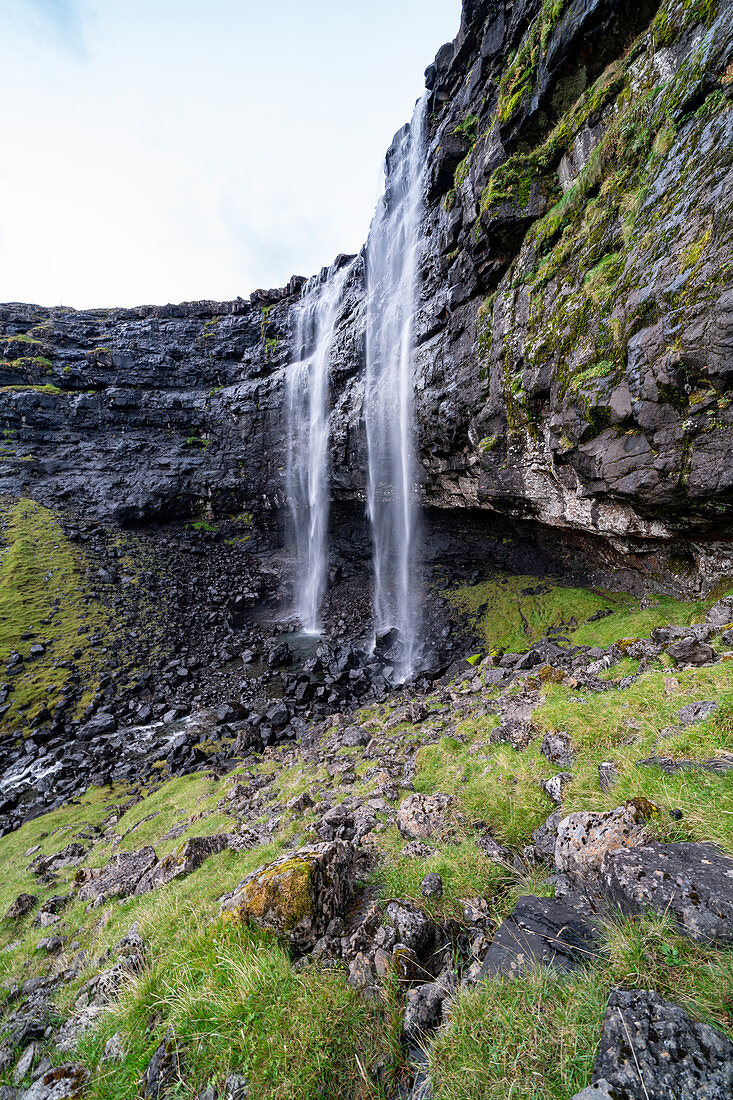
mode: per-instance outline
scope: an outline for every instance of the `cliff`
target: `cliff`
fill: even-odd
[[[730,569],[731,497],[729,378],[733,370],[731,55],[733,10],[713,0],[678,0],[634,5],[606,0],[535,0],[504,5],[492,0],[465,0],[460,32],[427,69],[430,128],[420,299],[417,321],[416,418],[424,503],[440,510],[480,509],[541,525],[598,535],[622,552],[657,550],[687,588],[703,585]],[[23,305],[0,306],[2,370],[0,408],[5,435],[0,491],[74,505],[122,521],[240,508],[273,512],[283,501],[283,381],[292,350],[292,313],[302,279],[280,291],[256,293],[247,301],[80,312]],[[366,462],[363,423],[363,263],[351,272],[332,355],[331,474],[335,501],[363,500]]]

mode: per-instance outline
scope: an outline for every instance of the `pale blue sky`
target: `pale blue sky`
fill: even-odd
[[[86,307],[246,296],[255,288],[282,285],[293,273],[311,274],[341,251],[357,251],[365,238],[381,182],[381,161],[394,132],[407,120],[423,87],[423,72],[442,43],[456,35],[460,18],[459,0],[93,0],[2,0],[0,7],[0,69],[4,89],[0,181],[0,299]]]

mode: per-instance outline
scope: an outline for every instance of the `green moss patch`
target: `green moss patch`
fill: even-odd
[[[59,700],[62,688],[70,674],[71,664],[78,669],[86,690],[79,711],[88,703],[105,668],[106,645],[91,646],[88,640],[96,635],[107,644],[113,639],[110,612],[86,592],[83,557],[65,537],[52,512],[29,498],[0,505],[0,520],[5,547],[0,560],[0,662],[5,662],[14,650],[26,660],[25,671],[8,679],[14,688],[9,700],[10,708],[2,719],[3,728],[11,729],[23,726],[45,706],[50,710]],[[29,659],[30,646],[39,640],[47,645],[43,656]],[[30,632],[35,637],[23,639]]]

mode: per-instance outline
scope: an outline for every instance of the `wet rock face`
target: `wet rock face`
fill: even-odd
[[[550,526],[600,534],[625,551],[628,567],[651,573],[674,565],[674,583],[691,591],[730,569],[729,534],[733,493],[729,457],[733,426],[728,391],[733,374],[733,312],[728,263],[733,219],[733,172],[729,157],[733,120],[723,79],[733,35],[733,12],[721,3],[705,24],[684,17],[662,44],[649,26],[657,5],[575,0],[550,17],[539,0],[502,6],[488,0],[465,0],[459,34],[437,54],[426,75],[431,118],[418,312],[415,413],[424,502],[443,511],[471,508]],[[78,312],[14,304],[0,307],[0,412],[8,452],[0,469],[0,491],[17,494],[25,487],[49,503],[72,503],[119,522],[192,513],[207,505],[273,514],[283,503],[284,376],[293,350],[293,310],[303,279],[294,278],[283,290],[254,293],[249,300]],[[364,501],[366,460],[363,408],[364,268],[358,261],[349,272],[338,317],[331,364],[331,475],[333,502]],[[660,136],[656,144],[627,150],[614,129]],[[610,183],[604,208],[595,201],[603,181]],[[646,29],[632,55],[625,54],[628,41]],[[565,214],[554,207],[564,194]]]

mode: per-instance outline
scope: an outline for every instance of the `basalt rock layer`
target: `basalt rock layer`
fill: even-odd
[[[733,8],[721,0],[684,0],[631,4],[617,0],[466,0],[456,41],[441,48],[426,74],[430,124],[419,303],[416,321],[416,430],[424,503],[435,510],[470,509],[502,514],[511,521],[599,537],[619,555],[653,552],[651,571],[670,576],[685,590],[705,587],[731,569],[733,504],[731,377],[733,373],[733,68]],[[120,521],[195,513],[205,507],[272,512],[283,502],[284,378],[293,343],[293,309],[303,281],[295,277],[287,288],[232,302],[80,312],[23,305],[0,306],[0,415],[5,434],[0,471],[0,493],[30,493],[51,504],[71,504]],[[363,407],[364,259],[349,271],[332,352],[331,478],[333,499],[344,503],[364,500],[366,460]]]

